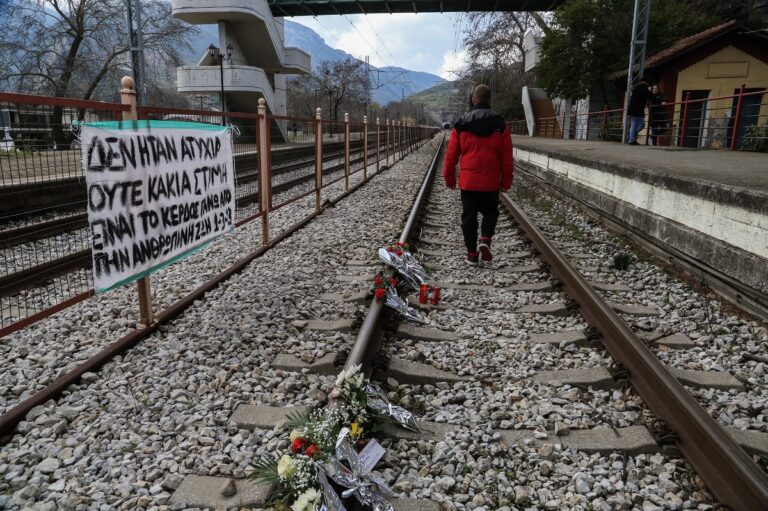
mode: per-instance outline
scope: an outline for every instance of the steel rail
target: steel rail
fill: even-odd
[[[768,477],[752,459],[704,409],[598,294],[552,243],[548,241],[521,208],[505,194],[501,194],[501,202],[509,211],[549,265],[551,271],[564,285],[568,293],[580,306],[581,312],[590,324],[600,332],[605,346],[613,358],[622,364],[629,372],[629,381],[653,413],[665,422],[674,433],[677,446],[719,501],[732,509],[747,511],[768,510]]]
[[[362,365],[364,373],[369,376],[372,372],[371,361],[379,348],[383,335],[383,322],[389,314],[389,310],[383,302],[374,298],[372,301],[352,349],[343,368],[348,369],[357,365]],[[426,200],[428,191],[433,181],[436,167],[445,144],[445,133],[436,151],[402,232],[398,241],[406,243],[412,234],[422,207]]]
[[[155,323],[132,331],[69,371],[44,388],[18,404],[0,416],[0,445],[9,441],[16,427],[31,409],[57,397],[71,385],[77,383],[84,373],[96,371],[115,357],[146,338],[179,315],[209,292],[231,277],[245,269],[250,263],[289,237],[325,211],[327,207],[314,211],[279,235],[274,237],[268,245],[259,248],[248,254],[155,316]],[[369,182],[370,178],[358,183],[337,197],[328,200],[329,205],[333,206]]]

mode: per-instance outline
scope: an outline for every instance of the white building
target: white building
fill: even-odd
[[[224,60],[223,79],[224,99],[227,111],[256,112],[259,98],[265,98],[269,114],[276,115],[286,115],[286,75],[311,73],[310,55],[297,48],[285,48],[284,43],[284,23],[282,18],[274,18],[271,12],[267,0],[172,0],[173,16],[192,24],[217,24],[219,32],[218,48],[226,55],[228,45],[232,47],[231,60]],[[196,66],[184,66],[177,68],[178,90],[183,93],[217,95],[221,92],[221,80],[219,62],[206,52]]]

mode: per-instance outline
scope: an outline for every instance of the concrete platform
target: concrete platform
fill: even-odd
[[[768,170],[768,154],[719,150],[695,150],[647,146],[629,146],[616,143],[547,139],[519,136],[514,139],[515,161],[521,171],[532,174],[559,192],[588,204],[609,223],[643,233],[652,244],[672,250],[680,264],[689,264],[689,258],[764,294],[768,294]]]

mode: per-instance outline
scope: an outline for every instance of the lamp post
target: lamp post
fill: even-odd
[[[219,48],[212,44],[211,44],[208,49],[210,55],[214,61],[218,59],[218,63],[220,68],[220,97],[222,113],[226,113],[226,106],[224,92],[224,83],[223,64],[225,60],[230,61],[232,60],[233,46],[229,43],[226,48],[226,57],[220,52]],[[222,125],[226,124],[224,115],[222,115]]]

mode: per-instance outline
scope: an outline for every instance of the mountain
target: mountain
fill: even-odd
[[[373,100],[383,105],[391,101],[398,101],[415,93],[433,86],[435,82],[441,80],[439,76],[429,73],[409,70],[398,67],[388,66],[379,68],[370,64]],[[311,29],[298,23],[285,19],[285,38],[286,46],[295,46],[310,54],[313,68],[319,67],[320,63],[326,60],[344,60],[350,55],[342,50],[330,47],[321,36]]]
[[[382,105],[392,101],[399,101],[403,96],[407,97],[415,93],[432,87],[436,81],[442,80],[439,76],[424,72],[408,70],[403,68],[389,66],[380,68],[370,65],[372,84],[372,94],[373,100]],[[285,44],[289,47],[297,47],[308,53],[311,57],[312,66],[316,69],[324,60],[344,60],[350,55],[342,50],[333,48],[327,44],[323,38],[313,30],[301,24],[285,19]],[[192,50],[185,58],[187,64],[197,63],[210,43],[218,44],[218,29],[216,25],[199,25],[200,33],[195,39]]]

